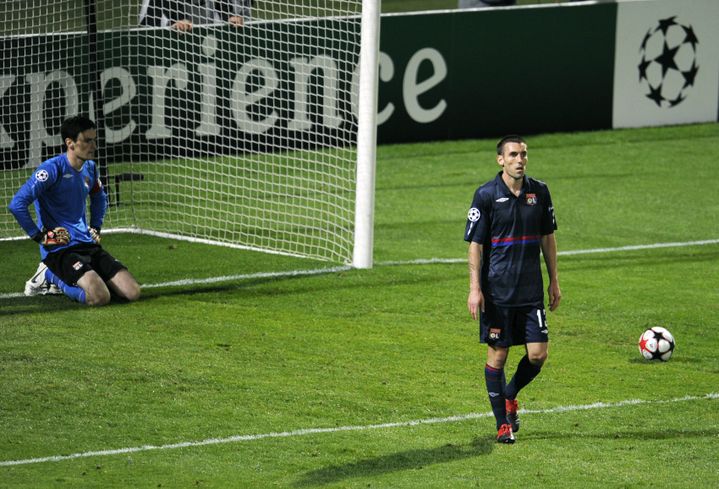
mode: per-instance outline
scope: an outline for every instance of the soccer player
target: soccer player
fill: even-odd
[[[540,248],[546,265],[549,278],[548,299],[550,312],[558,308],[561,297],[557,268],[557,250],[554,232],[557,228],[550,193],[546,184],[525,174],[528,160],[526,143],[520,136],[510,135],[498,141],[496,161],[502,169],[494,179],[476,189],[468,216],[465,233],[465,241],[469,242],[468,259],[470,283],[467,305],[472,318],[480,322],[480,342],[488,344],[485,380],[490,402],[498,430],[497,443],[515,443],[514,433],[519,430],[518,404],[516,399],[518,392],[538,375],[548,355],[548,328],[545,315],[543,285],[540,258]],[[526,353],[520,361],[512,379],[506,385],[504,369],[509,350],[512,345],[525,345]]]
[[[96,164],[92,159],[96,149],[96,124],[86,116],[72,116],[61,124],[61,133],[66,152],[43,162],[14,196],[8,207],[20,225],[31,238],[40,244],[41,263],[36,274],[26,285],[26,295],[36,295],[43,287],[47,288],[46,280],[56,285],[68,296],[80,303],[96,306],[107,304],[111,298],[111,291],[119,297],[129,301],[137,300],[140,295],[140,286],[126,268],[100,246],[100,231],[107,206],[107,202]],[[34,202],[38,224],[34,222],[27,206]],[[86,203],[89,196],[91,218],[89,227],[86,220]]]

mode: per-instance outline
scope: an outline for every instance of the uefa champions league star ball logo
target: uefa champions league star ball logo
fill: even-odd
[[[639,81],[644,89],[648,90],[645,96],[653,101],[660,107],[675,107],[687,98],[689,91],[693,87],[699,67],[697,63],[697,46],[699,42],[691,25],[684,25],[676,21],[676,16],[659,20],[657,25],[649,29],[644,37],[640,48],[641,60],[638,66],[639,74]]]
[[[47,171],[43,169],[41,169],[36,172],[35,177],[37,181],[41,182],[45,182],[49,177],[49,175]]]

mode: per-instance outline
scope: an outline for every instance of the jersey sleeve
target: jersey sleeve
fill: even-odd
[[[95,164],[94,173],[95,183],[89,194],[90,200],[90,226],[97,229],[101,229],[107,208],[107,197],[98,172],[97,166]]]
[[[54,164],[44,163],[39,166],[28,180],[21,187],[14,196],[9,205],[8,208],[23,229],[31,238],[41,231],[35,223],[29,210],[29,206],[44,192],[54,184],[58,177],[58,170]]]
[[[465,230],[464,240],[468,242],[474,242],[483,243],[489,230],[489,219],[491,208],[491,200],[486,198],[479,188],[475,193],[472,203],[467,215]]]
[[[554,211],[554,207],[552,201],[550,193],[546,186],[544,189],[546,195],[543,200],[546,202],[545,206],[543,210],[541,226],[541,235],[547,235],[552,234],[557,228],[556,220]]]

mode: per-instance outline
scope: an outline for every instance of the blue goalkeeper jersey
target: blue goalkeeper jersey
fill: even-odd
[[[45,259],[48,253],[52,253],[74,245],[93,242],[86,219],[87,198],[90,197],[91,226],[99,229],[102,225],[107,206],[106,198],[95,162],[91,160],[86,161],[79,172],[71,166],[66,154],[61,154],[42,163],[14,196],[8,207],[26,233],[32,237],[42,229],[49,230],[59,227],[66,228],[71,238],[67,245],[54,247],[50,249],[40,246],[41,259]],[[38,223],[35,223],[28,208],[34,202]]]
[[[552,201],[548,187],[541,181],[525,176],[520,194],[516,197],[502,180],[502,171],[493,179],[476,190],[468,215],[464,237],[465,241],[480,243],[483,247],[481,277],[481,287],[485,296],[494,303],[506,307],[541,306],[543,302],[543,283],[541,270],[540,253],[542,236],[551,234],[557,229]]]

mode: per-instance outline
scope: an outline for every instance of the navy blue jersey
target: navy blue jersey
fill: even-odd
[[[45,258],[49,252],[56,252],[62,249],[82,243],[93,243],[86,220],[86,208],[88,195],[90,196],[91,226],[97,228],[102,226],[107,203],[96,165],[92,160],[85,161],[81,171],[73,169],[64,153],[42,163],[14,196],[8,207],[27,234],[32,237],[42,229],[50,230],[60,226],[66,228],[72,238],[67,245],[54,247],[50,250],[40,245],[41,259]],[[33,220],[28,207],[34,201],[38,221],[37,225]]]
[[[468,215],[465,232],[465,241],[483,244],[481,279],[481,289],[487,299],[500,306],[542,306],[544,295],[540,258],[540,245],[542,236],[551,234],[557,229],[551,197],[547,186],[541,181],[525,176],[521,192],[518,197],[512,193],[502,179],[502,171],[495,179],[481,186],[476,190]]]

